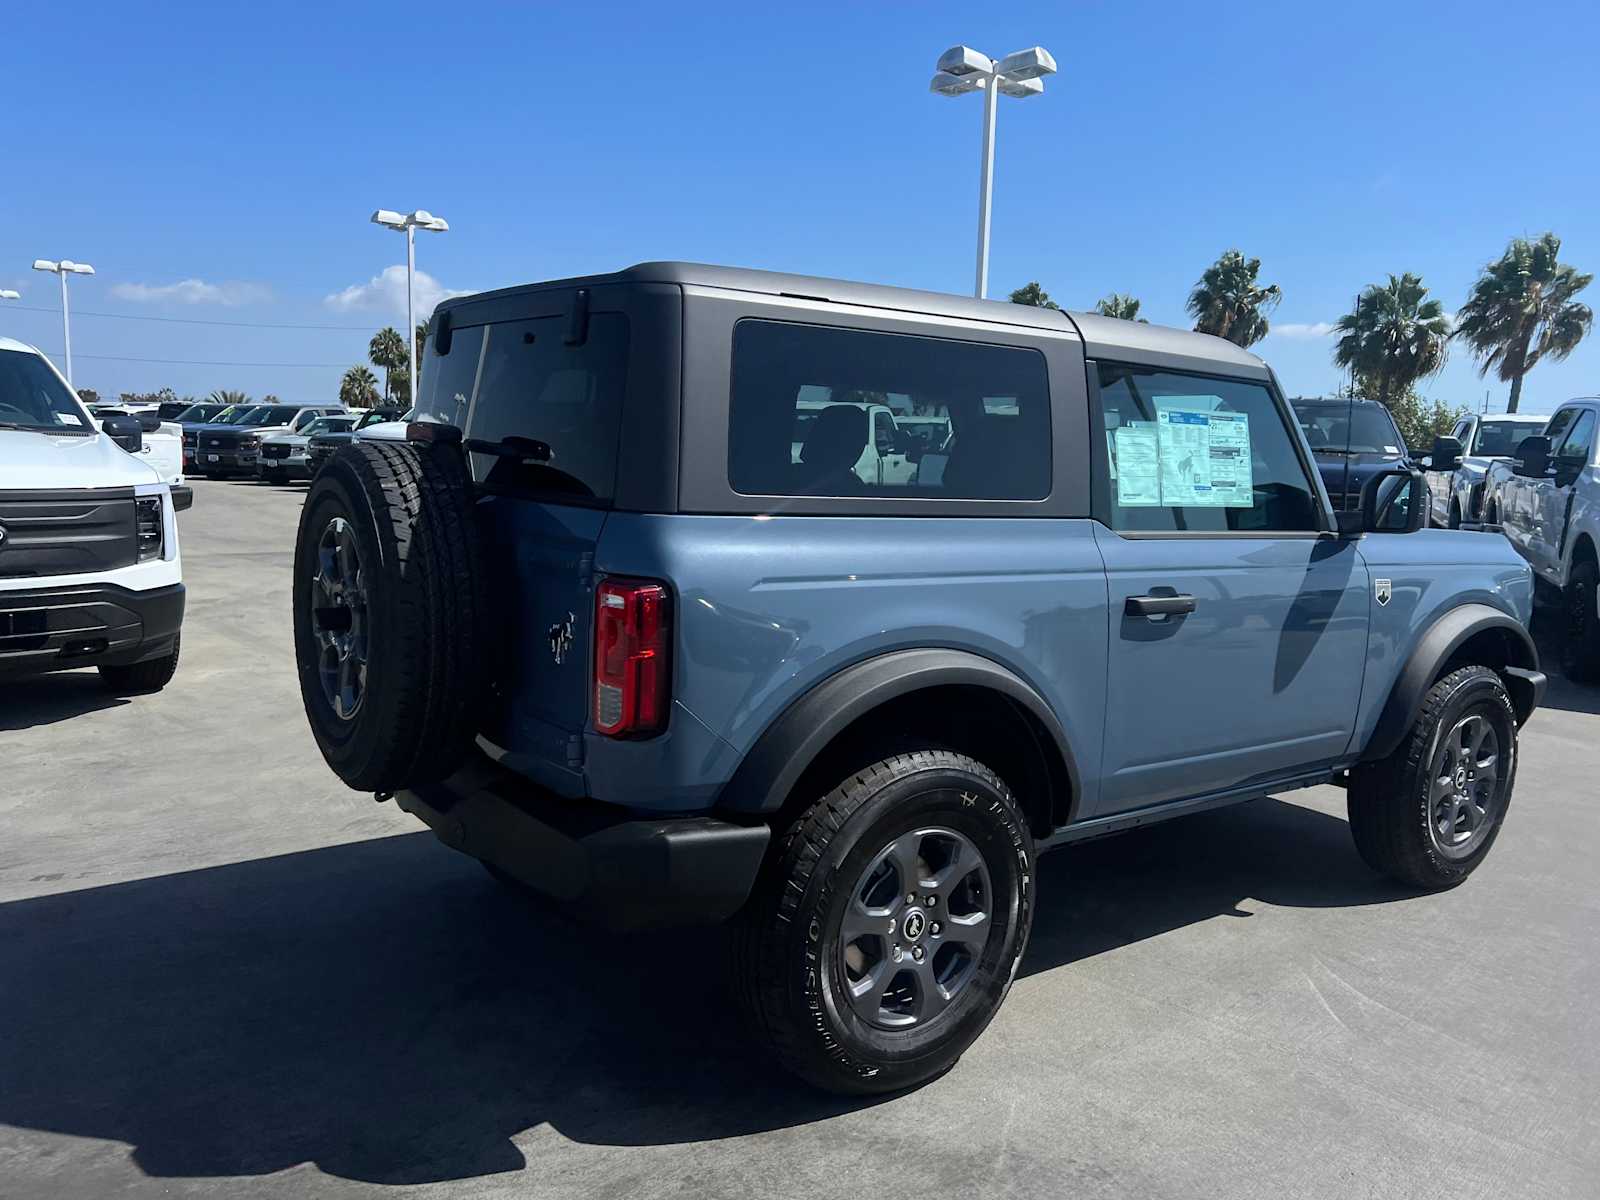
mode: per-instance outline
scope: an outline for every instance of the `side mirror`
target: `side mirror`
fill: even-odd
[[[1582,455],[1560,456],[1552,460],[1554,471],[1555,484],[1559,487],[1569,487],[1578,479],[1587,463]]]
[[[1436,471],[1453,471],[1461,465],[1463,456],[1463,448],[1460,440],[1449,436],[1440,436],[1435,439],[1432,450],[1426,461],[1427,470]]]
[[[108,416],[102,423],[101,430],[129,453],[141,453],[143,429],[139,420],[135,417],[124,415]]]
[[[1412,467],[1394,467],[1379,472],[1368,479],[1361,493],[1362,531],[1374,533],[1414,533],[1425,527],[1428,511],[1428,493],[1424,475]]]
[[[1512,466],[1513,473],[1518,476],[1533,478],[1545,478],[1548,474],[1550,439],[1540,434],[1524,439],[1518,447]]]

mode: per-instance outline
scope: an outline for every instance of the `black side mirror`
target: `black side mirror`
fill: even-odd
[[[1453,471],[1461,465],[1463,456],[1463,448],[1459,439],[1448,436],[1440,436],[1435,438],[1430,455],[1427,469],[1433,471]]]
[[[106,418],[102,423],[101,430],[129,453],[139,453],[142,449],[143,428],[137,417],[123,415],[114,415]]]
[[[1518,446],[1512,468],[1515,475],[1533,478],[1544,478],[1548,475],[1550,440],[1541,434],[1525,438]]]
[[[1555,484],[1559,487],[1569,487],[1578,479],[1587,463],[1582,455],[1575,456],[1559,456],[1553,459]]]
[[[1410,467],[1395,467],[1380,471],[1368,479],[1361,492],[1362,532],[1385,533],[1413,533],[1425,527],[1428,512],[1426,483],[1422,472]]]

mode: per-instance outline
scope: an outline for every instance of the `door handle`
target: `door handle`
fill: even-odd
[[[1151,618],[1161,616],[1175,616],[1189,614],[1196,610],[1196,602],[1194,596],[1189,594],[1166,594],[1162,595],[1130,595],[1125,600],[1125,615]]]

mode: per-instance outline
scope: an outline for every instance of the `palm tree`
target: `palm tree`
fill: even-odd
[[[1334,326],[1341,334],[1333,354],[1336,365],[1352,370],[1363,390],[1371,390],[1386,407],[1407,393],[1417,382],[1438,372],[1444,364],[1451,329],[1439,300],[1427,298],[1427,290],[1419,276],[1409,273],[1398,276],[1390,275],[1387,285],[1372,284],[1359,295],[1354,312],[1342,316]]]
[[[1127,294],[1113,293],[1096,302],[1096,311],[1102,316],[1146,323],[1147,320],[1138,316],[1142,301]]]
[[[370,408],[378,399],[376,375],[364,365],[356,365],[347,370],[342,377],[339,392],[339,401],[349,408]]]
[[[1230,249],[1205,271],[1189,296],[1186,309],[1196,318],[1196,331],[1214,334],[1242,347],[1253,345],[1267,335],[1269,325],[1264,313],[1279,304],[1282,297],[1281,289],[1275,284],[1262,287],[1257,284],[1260,259],[1246,259],[1238,249]]]
[[[1060,308],[1036,280],[1029,283],[1011,292],[1008,299],[1013,303],[1055,309]]]
[[[414,333],[416,361],[420,364],[423,360],[427,336],[432,322],[426,321],[417,325]]]
[[[389,397],[391,389],[390,378],[393,371],[405,365],[408,360],[407,348],[400,333],[392,327],[385,327],[373,336],[369,345],[369,359],[372,365],[385,371],[385,397]]]
[[[1525,374],[1544,358],[1565,359],[1592,328],[1593,311],[1572,298],[1594,279],[1559,261],[1560,239],[1548,232],[1536,240],[1514,238],[1501,258],[1484,266],[1458,316],[1455,336],[1465,341],[1479,360],[1480,376],[1495,368],[1500,379],[1511,383],[1507,412],[1517,412]]]
[[[240,390],[221,389],[213,391],[208,399],[210,403],[232,406],[246,404],[250,402],[248,395]]]

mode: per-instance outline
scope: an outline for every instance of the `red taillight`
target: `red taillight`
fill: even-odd
[[[596,596],[594,672],[594,721],[597,731],[608,736],[633,736],[658,732],[666,726],[670,696],[670,619],[668,590],[659,583],[612,579],[600,583]]]

